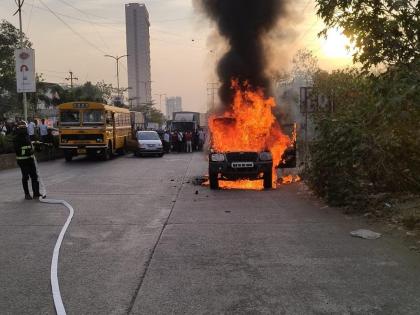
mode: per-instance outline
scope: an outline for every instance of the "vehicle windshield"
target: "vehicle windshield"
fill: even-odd
[[[155,132],[139,132],[137,136],[138,140],[160,140],[159,135]]]
[[[83,124],[90,124],[88,125],[95,124],[104,124],[104,111],[100,110],[85,110],[83,114]]]
[[[65,110],[66,111],[61,111],[60,116],[60,123],[64,125],[79,125],[80,121],[80,113],[79,111]]]

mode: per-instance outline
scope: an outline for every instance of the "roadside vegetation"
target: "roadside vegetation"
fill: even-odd
[[[339,28],[355,44],[356,50],[354,57],[355,67],[330,73],[319,71],[313,76],[314,90],[319,94],[327,97],[331,106],[330,110],[316,113],[313,117],[316,129],[316,139],[310,147],[310,162],[305,172],[307,181],[315,193],[326,199],[329,204],[336,206],[345,206],[381,215],[395,212],[407,227],[413,229],[420,226],[420,63],[419,26],[420,6],[419,2],[401,1],[378,1],[344,0],[334,1],[318,0],[318,14],[328,27],[320,35],[326,34],[328,28]]]

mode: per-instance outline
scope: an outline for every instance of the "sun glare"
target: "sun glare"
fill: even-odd
[[[350,43],[349,39],[344,35],[337,29],[330,29],[327,33],[327,38],[323,40],[322,46],[324,54],[328,57],[333,58],[350,58],[354,52],[354,47]],[[350,50],[347,49],[348,46],[350,46]]]

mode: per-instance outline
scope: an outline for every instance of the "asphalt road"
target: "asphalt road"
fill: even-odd
[[[192,178],[206,173],[206,162],[202,154],[181,154],[155,158],[135,158],[129,155],[106,162],[97,162],[78,159],[69,164],[60,160],[40,165],[49,198],[66,199],[75,208],[75,216],[63,241],[59,263],[59,277],[62,296],[68,314],[382,314],[420,314],[420,255],[411,251],[399,239],[387,234],[378,240],[370,241],[349,237],[349,231],[369,227],[363,219],[344,216],[339,210],[327,208],[303,194],[298,183],[271,191],[211,191],[206,187],[194,186]],[[0,314],[54,314],[49,275],[53,248],[59,232],[67,217],[67,208],[22,199],[19,170],[0,171]]]

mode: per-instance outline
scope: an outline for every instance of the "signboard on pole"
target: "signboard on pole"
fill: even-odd
[[[16,49],[15,52],[16,74],[17,90],[18,93],[32,92],[36,92],[35,62],[35,53],[33,49],[27,48],[20,49]]]

